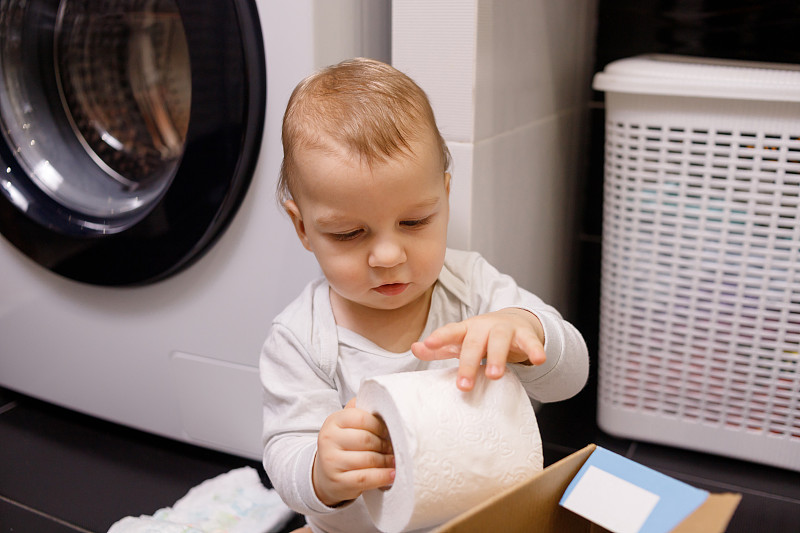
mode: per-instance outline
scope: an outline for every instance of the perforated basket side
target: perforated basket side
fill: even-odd
[[[722,454],[800,470],[800,119],[800,104],[734,101],[643,95],[607,94],[607,103],[598,422],[609,433]]]

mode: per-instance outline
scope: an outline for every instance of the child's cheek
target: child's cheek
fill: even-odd
[[[348,292],[353,290],[366,283],[365,269],[357,264],[357,262],[349,258],[340,256],[331,259],[326,276],[331,283],[342,292]]]

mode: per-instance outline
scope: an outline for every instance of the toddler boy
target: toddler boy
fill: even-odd
[[[479,371],[496,380],[509,370],[517,374],[530,397],[545,402],[567,399],[581,390],[588,376],[588,354],[581,334],[552,308],[497,271],[478,254],[446,249],[450,182],[450,156],[425,94],[412,80],[387,64],[365,59],[354,59],[329,67],[303,80],[292,94],[283,120],[284,155],[277,194],[303,246],[314,254],[325,277],[310,283],[298,298],[275,319],[261,354],[260,369],[264,390],[264,467],[274,486],[289,506],[306,516],[312,531],[356,533],[375,530],[359,495],[367,490],[391,485],[395,475],[391,443],[384,424],[376,416],[356,408],[353,400],[363,378],[392,373],[458,366],[457,388],[470,390]]]

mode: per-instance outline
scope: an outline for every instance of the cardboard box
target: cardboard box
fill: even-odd
[[[488,500],[482,505],[452,520],[435,530],[435,533],[531,532],[544,533],[594,533],[610,531],[563,507],[559,503],[573,480],[598,447],[592,444],[548,467],[532,478]],[[670,531],[674,533],[720,533],[724,532],[741,498],[739,494],[710,494],[691,514]],[[655,475],[680,483],[651,470]],[[650,470],[639,465],[640,469]]]

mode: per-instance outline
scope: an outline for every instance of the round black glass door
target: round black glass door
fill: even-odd
[[[0,158],[6,171],[0,174],[0,233],[38,263],[68,277],[90,283],[112,285],[144,283],[164,278],[196,260],[217,238],[235,212],[247,188],[260,146],[264,112],[265,70],[259,20],[252,2],[149,0],[32,0],[13,0],[0,2]]]

